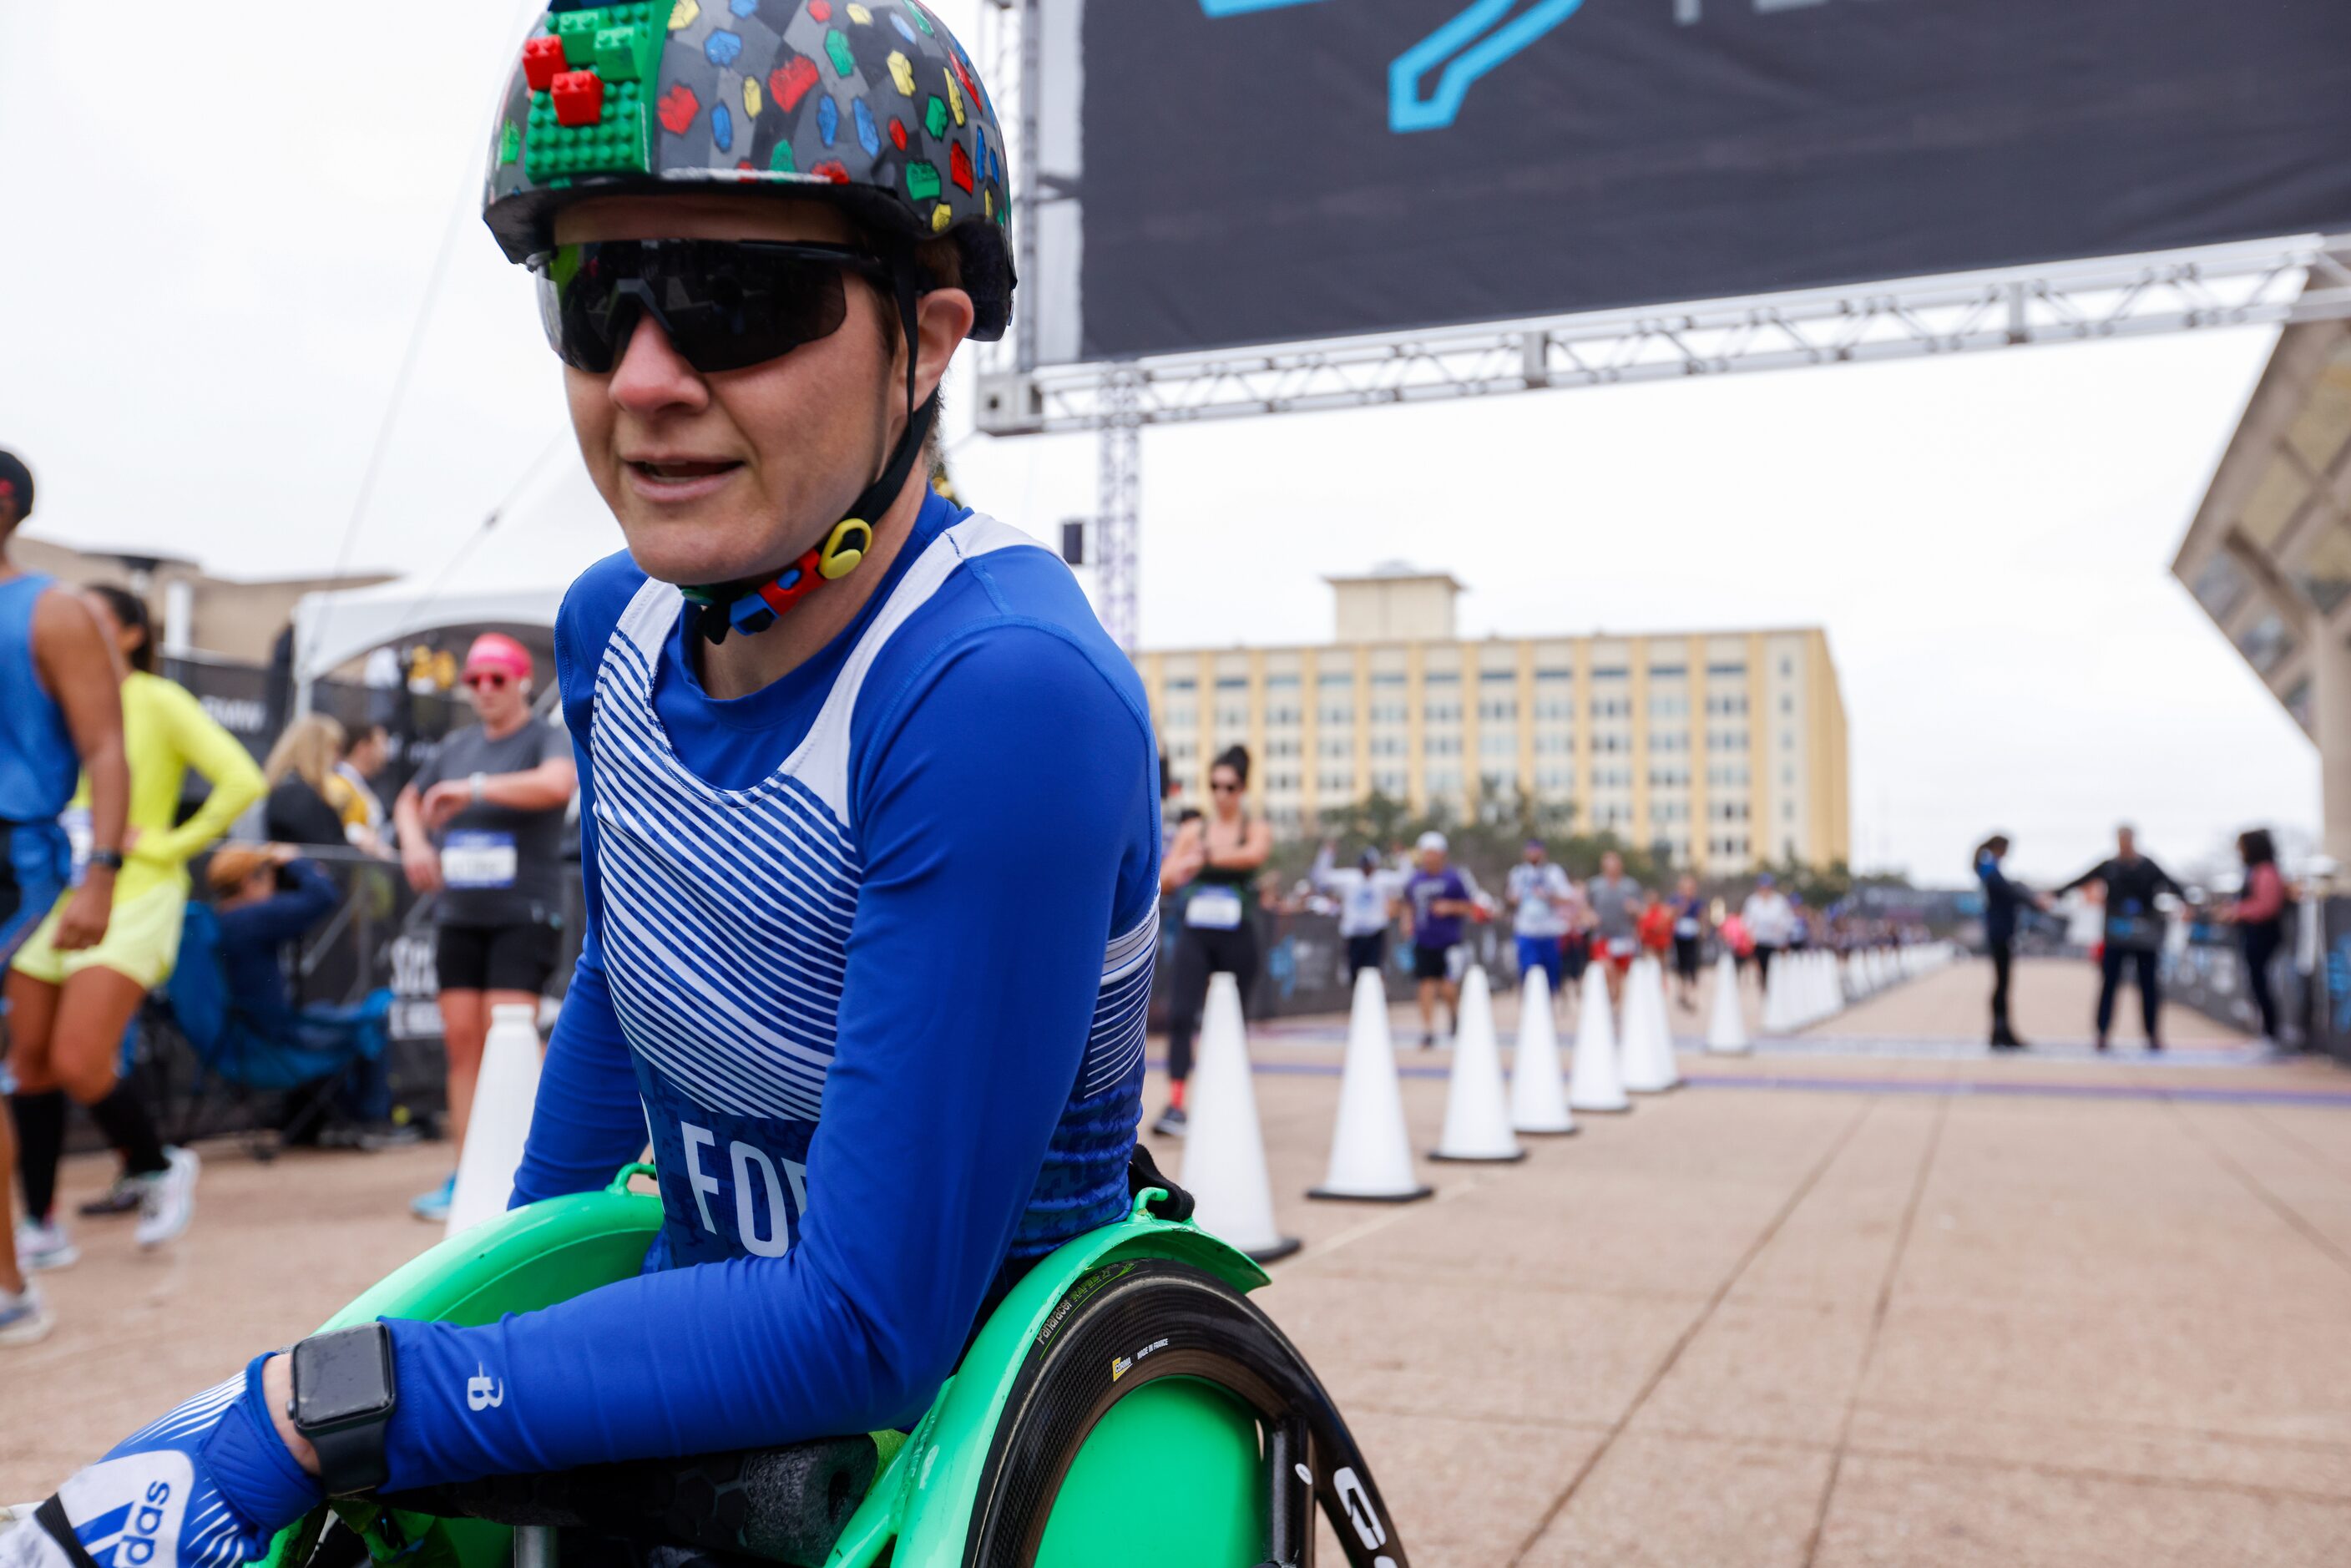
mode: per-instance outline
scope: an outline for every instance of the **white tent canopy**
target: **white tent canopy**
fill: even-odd
[[[294,615],[298,690],[376,649],[444,629],[484,624],[551,628],[569,585],[593,562],[623,547],[619,528],[574,455],[567,455],[559,467],[528,485],[491,527],[470,537],[454,559],[395,581],[357,591],[313,593],[300,600]]]

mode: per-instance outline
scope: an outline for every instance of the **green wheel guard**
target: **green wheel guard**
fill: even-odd
[[[995,1311],[913,1434],[874,1433],[880,1469],[833,1548],[825,1568],[983,1568],[998,1563],[1188,1568],[1263,1563],[1270,1534],[1296,1538],[1318,1496],[1358,1568],[1405,1568],[1405,1559],[1351,1440],[1295,1351],[1241,1296],[1268,1281],[1255,1262],[1193,1225],[1155,1219],[1147,1208],[1164,1191],[1143,1191],[1126,1219],[1071,1241],[1038,1264]],[[395,1271],[321,1326],[339,1327],[383,1316],[478,1323],[548,1306],[635,1273],[663,1219],[658,1198],[629,1190],[629,1179],[652,1168],[631,1166],[604,1191],[537,1203],[449,1239]],[[333,1505],[381,1563],[401,1558],[404,1568],[509,1568],[514,1553],[508,1527],[346,1501]],[[328,1516],[325,1509],[279,1535],[262,1568],[306,1568]],[[1270,1469],[1302,1478],[1287,1504],[1268,1483]],[[1311,1406],[1321,1416],[1276,1430],[1276,1410]]]

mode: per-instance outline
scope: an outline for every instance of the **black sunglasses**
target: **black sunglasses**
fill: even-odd
[[[815,243],[665,239],[593,242],[564,246],[529,259],[538,277],[542,319],[550,344],[567,365],[594,374],[610,374],[624,352],[640,320],[650,314],[683,360],[705,375],[768,362],[838,331],[847,316],[845,276],[851,272],[906,289],[888,262],[855,247]]]

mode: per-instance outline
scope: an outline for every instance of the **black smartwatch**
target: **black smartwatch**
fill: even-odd
[[[387,1325],[374,1322],[312,1336],[296,1344],[291,1352],[293,1393],[287,1413],[300,1434],[317,1450],[323,1489],[329,1497],[348,1496],[371,1491],[386,1480],[385,1432],[396,1406],[392,1342]]]
[[[118,850],[94,850],[88,855],[88,864],[92,867],[119,873],[123,870],[125,862],[123,853]]]

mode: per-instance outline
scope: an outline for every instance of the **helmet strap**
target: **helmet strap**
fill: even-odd
[[[837,580],[853,573],[874,547],[874,523],[894,505],[927,442],[937,411],[937,393],[916,406],[917,305],[921,292],[913,258],[902,256],[893,267],[893,279],[907,360],[905,384],[908,415],[905,429],[877,478],[852,502],[849,512],[821,541],[778,575],[683,591],[696,609],[698,630],[711,645],[721,644],[731,632],[751,637],[766,631],[824,582]]]

